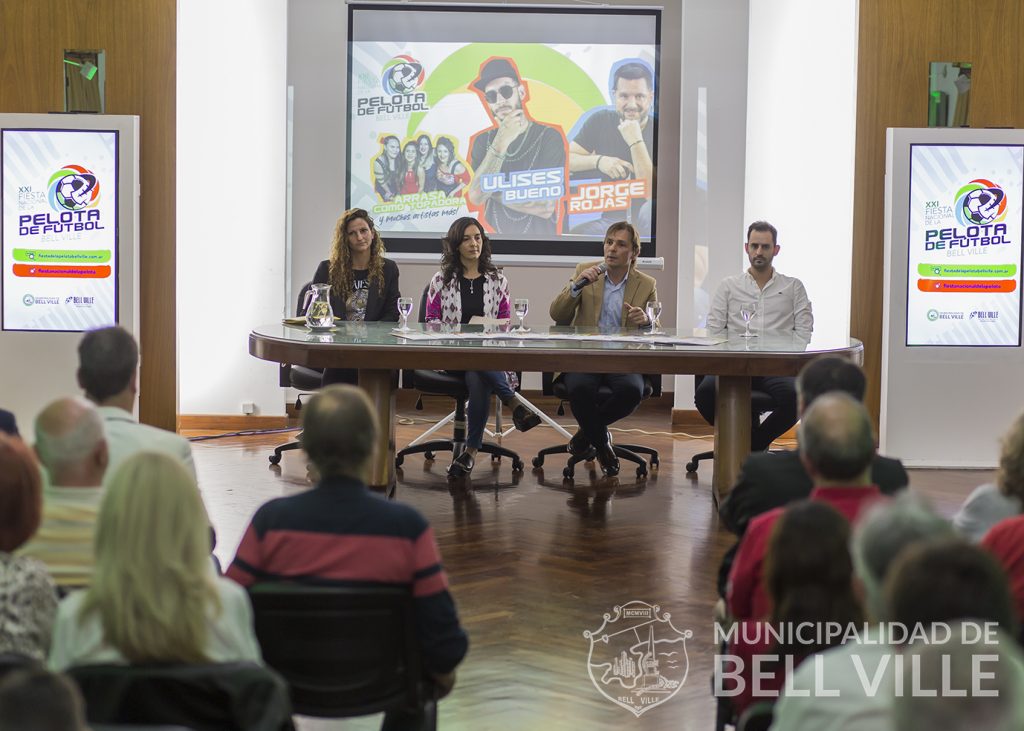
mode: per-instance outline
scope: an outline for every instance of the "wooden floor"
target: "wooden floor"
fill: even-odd
[[[457,688],[441,703],[440,721],[442,728],[473,730],[639,729],[708,730],[713,728],[714,701],[709,691],[713,660],[712,607],[716,599],[715,578],[720,557],[735,539],[719,526],[710,495],[711,463],[702,464],[698,477],[686,476],[684,465],[694,453],[710,448],[710,441],[670,435],[670,415],[666,408],[641,410],[627,425],[653,434],[614,432],[616,442],[638,441],[660,450],[661,469],[639,484],[625,462],[619,479],[604,480],[581,464],[574,485],[562,484],[564,457],[547,460],[542,471],[529,471],[530,459],[538,449],[560,441],[556,432],[544,426],[504,440],[528,462],[525,475],[512,475],[510,463],[478,464],[470,484],[450,488],[444,475],[449,458],[441,453],[433,464],[416,455],[408,458],[399,477],[397,498],[418,508],[433,523],[462,621],[472,640],[469,655],[460,667]],[[588,675],[588,642],[583,631],[597,629],[615,606],[636,600],[659,606],[678,630],[693,632],[685,647],[690,670],[676,695],[638,717],[601,696]],[[307,489],[306,466],[300,451],[287,453],[280,469],[268,466],[269,448],[292,437],[293,433],[196,441],[193,446],[200,482],[218,537],[217,555],[226,566],[253,512],[266,499]],[[912,488],[929,496],[941,512],[950,516],[972,487],[991,478],[990,472],[913,470]],[[300,720],[301,730],[377,729],[380,717],[345,721]],[[397,443],[404,446],[427,425],[399,423]],[[424,412],[400,411],[424,420]]]

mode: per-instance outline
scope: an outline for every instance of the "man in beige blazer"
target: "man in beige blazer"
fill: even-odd
[[[636,328],[651,325],[645,310],[647,302],[657,300],[656,280],[636,270],[636,260],[640,250],[639,234],[632,225],[624,221],[611,224],[605,236],[603,261],[578,264],[571,280],[550,305],[550,315],[557,325],[598,326],[603,329]],[[639,374],[564,373],[555,377],[563,379],[568,391],[571,408],[580,428],[568,444],[572,455],[584,455],[593,445],[604,473],[610,477],[618,474],[619,464],[612,448],[608,425],[631,414],[640,402],[643,394],[643,377]],[[599,404],[597,394],[600,385],[609,385],[613,395]]]

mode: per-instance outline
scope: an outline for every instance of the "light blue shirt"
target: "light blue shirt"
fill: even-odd
[[[619,284],[613,284],[606,273],[601,311],[598,324],[602,330],[622,328],[622,324],[625,288],[628,280],[628,271]]]

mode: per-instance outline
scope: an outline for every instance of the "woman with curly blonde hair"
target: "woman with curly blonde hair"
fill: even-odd
[[[74,665],[98,663],[195,663],[261,660],[254,632],[251,606],[245,590],[236,583],[216,575],[210,557],[209,519],[194,479],[176,459],[164,454],[142,452],[126,460],[115,474],[104,495],[95,533],[95,567],[91,587],[64,598],[58,609],[49,659],[51,669],[61,670]]]
[[[314,274],[312,283],[331,284],[330,301],[335,317],[347,321],[399,321],[397,301],[400,296],[398,266],[386,256],[385,245],[368,212],[358,207],[344,211],[335,224],[329,260],[322,261]],[[324,371],[323,385],[337,382],[356,383],[356,370],[329,368]]]

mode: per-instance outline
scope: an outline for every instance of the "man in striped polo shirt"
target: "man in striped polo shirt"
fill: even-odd
[[[350,385],[333,385],[320,390],[303,409],[302,447],[320,474],[322,480],[310,491],[269,501],[257,510],[242,540],[226,575],[244,586],[264,581],[294,581],[327,585],[350,585],[385,584],[411,587],[417,612],[417,626],[424,666],[445,693],[454,682],[454,669],[467,653],[468,639],[459,622],[432,528],[420,513],[410,506],[388,500],[368,489],[366,482],[379,427],[370,402],[363,391]]]

